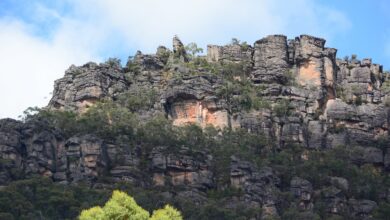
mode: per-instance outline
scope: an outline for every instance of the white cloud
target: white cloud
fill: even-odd
[[[39,4],[35,5],[32,15],[36,17],[33,21],[39,22],[52,21],[56,25],[46,37],[38,37],[33,34],[35,29],[40,27],[24,23],[16,18],[8,19],[0,18],[0,100],[2,104],[0,111],[0,117],[15,117],[29,106],[42,106],[48,103],[54,80],[62,76],[65,69],[73,63],[81,64],[90,60],[97,61],[101,57],[107,57],[115,52],[113,48],[124,51],[128,51],[131,56],[136,48],[146,52],[154,52],[158,45],[170,46],[173,35],[177,34],[185,43],[196,42],[204,49],[207,43],[222,44],[229,42],[233,36],[251,43],[269,34],[285,34],[291,37],[304,33],[329,38],[336,37],[338,33],[347,30],[351,25],[348,19],[339,11],[324,7],[314,0],[298,0],[294,1],[274,0],[244,0],[240,1],[232,0],[144,0],[140,1],[122,0],[67,0],[72,6],[73,11],[67,12],[53,8],[49,8]]]
[[[93,54],[88,52],[89,47],[82,47],[80,44],[68,42],[69,38],[62,36],[62,30],[66,32],[66,28],[59,31],[55,36],[53,41],[47,42],[30,34],[30,28],[24,24],[16,21],[0,22],[0,84],[0,99],[1,101],[0,118],[7,117],[11,117],[15,118],[23,112],[27,107],[34,106],[45,106],[50,98],[50,93],[53,88],[53,81],[63,76],[64,71],[71,63],[81,64],[91,59],[97,59]]]
[[[298,0],[294,1],[274,0],[195,0],[191,1],[173,0],[156,1],[152,0],[135,1],[115,0],[86,0],[78,7],[86,11],[91,9],[91,5],[95,4],[93,8],[100,16],[101,20],[107,21],[125,35],[129,45],[134,45],[152,53],[159,44],[170,44],[171,37],[177,33],[184,41],[189,42],[194,41],[199,43],[203,46],[208,43],[227,43],[233,36],[252,42],[268,34],[286,34],[292,37],[304,33],[330,37],[349,28],[351,24],[345,16],[339,11],[325,7],[312,0]]]

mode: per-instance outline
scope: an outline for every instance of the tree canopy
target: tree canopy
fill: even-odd
[[[124,192],[118,191],[120,190],[115,190],[113,193],[111,198],[103,207],[97,206],[82,211],[79,217],[80,220],[149,220],[182,220],[181,213],[177,210],[169,205],[167,205],[163,208],[154,211],[151,217],[148,211],[139,206],[133,198]]]

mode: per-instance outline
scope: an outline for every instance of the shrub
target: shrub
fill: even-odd
[[[284,99],[282,100],[278,100],[276,104],[273,106],[273,110],[275,113],[277,117],[285,117],[290,115],[291,113],[290,108],[290,104],[289,100]]]
[[[192,59],[194,59],[196,55],[196,54],[204,52],[203,51],[203,49],[198,47],[196,43],[193,42],[189,43],[189,44],[185,46],[185,50],[190,53]]]
[[[112,195],[111,199],[102,207],[97,206],[81,212],[79,219],[81,220],[104,219],[127,220],[182,220],[181,213],[172,207],[168,205],[161,209],[154,211],[151,219],[149,212],[145,210],[137,204],[133,198],[125,193],[117,190],[115,190]]]
[[[109,65],[110,67],[114,67],[121,68],[121,60],[118,58],[109,58],[105,63]]]
[[[134,128],[138,125],[138,120],[136,116],[129,109],[122,107],[118,106],[111,101],[103,101],[91,107],[86,113],[82,115],[78,121],[79,126],[82,133],[92,133],[97,135],[100,137],[108,139],[114,139],[121,134],[126,135],[130,137],[134,137]]]
[[[150,110],[154,105],[157,101],[157,91],[154,89],[138,89],[138,90],[120,94],[117,98],[116,97],[118,103],[122,106],[128,108],[130,111],[135,112],[142,110]]]

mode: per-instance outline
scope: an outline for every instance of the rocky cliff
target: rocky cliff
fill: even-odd
[[[79,67],[72,66],[65,72],[65,76],[55,82],[53,96],[45,111],[54,112],[72,112],[82,116],[102,102],[115,102],[129,109],[143,121],[162,115],[176,127],[196,125],[205,130],[213,126],[217,131],[216,138],[228,131],[243,131],[252,137],[261,137],[266,143],[262,151],[283,152],[291,150],[292,146],[301,146],[297,161],[310,161],[314,154],[324,151],[336,152],[339,146],[345,146],[348,151],[348,161],[359,167],[367,165],[387,176],[390,168],[389,124],[390,120],[390,85],[382,66],[374,63],[369,59],[358,60],[355,56],[341,60],[336,58],[336,49],[325,47],[325,39],[302,35],[292,40],[280,35],[272,35],[259,40],[252,45],[236,42],[224,46],[208,45],[207,56],[191,56],[177,37],[173,38],[173,51],[161,46],[155,54],[143,54],[139,51],[123,68],[115,58],[101,64],[91,62]],[[146,144],[141,141],[130,142],[126,145],[115,140],[109,140],[94,133],[66,136],[61,128],[53,128],[43,118],[33,119],[23,122],[7,119],[0,120],[0,157],[2,161],[0,184],[5,185],[21,176],[42,175],[64,184],[87,182],[92,187],[110,186],[99,180],[106,176],[112,182],[126,182],[144,187],[184,187],[166,196],[188,199],[198,205],[204,204],[208,199],[208,192],[232,187],[240,191],[239,195],[231,196],[224,202],[224,206],[234,208],[243,206],[259,210],[253,217],[259,219],[284,216],[288,214],[281,194],[288,192],[292,197],[287,206],[297,208],[301,219],[313,219],[320,201],[326,215],[349,216],[360,219],[370,219],[379,202],[390,200],[389,186],[385,185],[378,199],[354,196],[349,186],[351,179],[328,173],[323,174],[325,185],[320,186],[295,172],[289,178],[277,168],[279,161],[263,164],[235,154],[228,155],[226,165],[227,173],[222,185],[218,171],[220,159],[205,146],[195,150],[190,146],[176,146],[175,150],[167,146],[149,144],[151,150],[145,151]],[[129,98],[138,97],[138,102],[125,103]],[[108,126],[115,120],[110,114]]]
[[[275,137],[282,146],[285,141],[292,141],[304,144],[309,148],[329,148],[333,146],[348,144],[364,146],[382,136],[388,135],[389,117],[388,110],[389,100],[388,75],[383,73],[383,66],[372,63],[371,59],[356,60],[356,58],[345,60],[336,59],[336,49],[324,47],[326,40],[305,35],[289,40],[283,35],[271,35],[255,42],[254,46],[235,44],[223,46],[209,45],[206,58],[210,64],[217,63],[232,63],[245,65],[245,70],[236,71],[235,80],[249,79],[257,89],[257,95],[270,103],[270,108],[230,111],[226,98],[218,94],[218,89],[225,86],[228,76],[223,69],[211,74],[209,70],[201,66],[193,67],[189,65],[185,54],[183,45],[177,37],[173,42],[173,52],[161,47],[157,54],[147,55],[138,52],[128,65],[137,69],[122,68],[116,63],[97,64],[89,63],[79,67],[72,66],[66,72],[64,77],[56,81],[53,96],[47,108],[83,112],[94,103],[102,99],[115,99],[121,93],[140,90],[155,90],[157,94],[156,101],[148,111],[152,113],[160,112],[167,115],[177,125],[196,123],[203,127],[210,125],[222,128],[229,126],[228,120],[232,119],[232,128],[243,128],[251,132],[265,132],[267,136]],[[277,115],[271,109],[282,100],[288,102],[288,115]],[[179,57],[181,62],[175,63],[173,57]],[[239,96],[239,92],[231,96]]]

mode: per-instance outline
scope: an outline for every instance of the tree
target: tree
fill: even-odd
[[[80,130],[86,133],[94,133],[100,137],[110,139],[117,137],[119,135],[125,135],[130,138],[134,136],[135,128],[138,123],[136,115],[131,112],[128,108],[122,107],[111,101],[109,100],[100,102],[89,108],[87,112],[82,115],[78,121],[79,125],[81,129]]]
[[[161,209],[154,211],[152,217],[151,216],[150,220],[182,220],[182,216],[181,216],[180,212],[171,206],[170,205],[166,205],[163,209]]]
[[[110,200],[102,207],[97,206],[91,208],[87,210],[82,211],[79,217],[80,220],[144,220],[183,220],[180,212],[167,204],[163,209],[155,210],[151,218],[149,212],[140,207],[132,197],[121,191],[115,190]]]
[[[228,118],[228,126],[230,130],[231,128],[231,116],[233,112],[234,101],[234,95],[237,89],[234,83],[227,81],[219,88],[218,88],[216,92],[219,97],[225,100],[227,108]]]
[[[185,46],[185,50],[188,52],[190,52],[192,58],[194,58],[196,54],[204,52],[203,51],[203,49],[198,47],[197,44],[192,42]]]
[[[105,63],[109,65],[111,67],[121,68],[121,60],[118,58],[114,58],[110,57]]]
[[[240,40],[239,40],[236,38],[232,38],[231,40],[231,44],[234,45],[239,45],[240,44]]]
[[[81,220],[103,220],[104,218],[104,212],[102,208],[98,206],[94,207],[93,207],[87,210],[83,210],[79,218]]]

